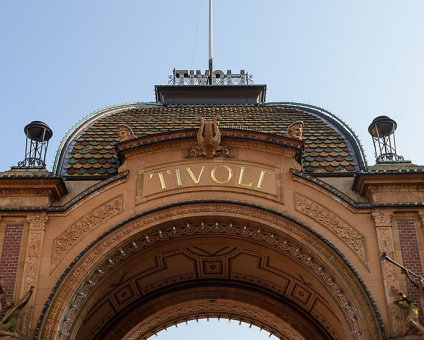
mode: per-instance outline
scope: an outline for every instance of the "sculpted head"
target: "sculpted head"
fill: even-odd
[[[287,136],[291,138],[296,138],[294,139],[302,140],[303,136],[303,128],[304,124],[302,121],[298,121],[293,123],[288,127],[287,134]]]
[[[123,125],[118,125],[118,134],[119,142],[121,142],[129,140],[135,138],[135,136],[131,128],[126,125],[121,124]]]

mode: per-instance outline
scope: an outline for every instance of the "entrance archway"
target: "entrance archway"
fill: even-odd
[[[146,212],[121,223],[91,243],[75,260],[61,278],[45,310],[37,336],[49,338],[77,339],[81,338],[142,339],[176,323],[198,317],[227,317],[253,323],[282,338],[347,339],[384,337],[376,309],[364,286],[345,259],[334,246],[306,226],[279,212],[240,202],[208,201],[192,201],[172,205]]]

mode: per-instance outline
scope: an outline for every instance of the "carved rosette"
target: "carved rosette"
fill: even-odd
[[[28,237],[22,283],[21,288],[21,296],[24,296],[32,287],[36,287],[38,280],[38,275],[42,250],[45,229],[48,219],[48,217],[44,214],[39,215],[33,215],[26,217],[29,224],[29,228]],[[28,304],[22,309],[19,320],[18,329],[22,335],[29,336],[31,332],[31,326],[34,302],[35,294],[33,294]]]
[[[391,335],[395,336],[403,334],[403,325],[405,324],[403,312],[392,302],[397,299],[400,291],[400,284],[396,272],[395,267],[386,261],[381,261],[381,267],[386,301],[388,308],[388,315],[391,328]],[[392,221],[393,211],[383,210],[372,212],[376,228],[378,247],[379,253],[385,253],[393,259],[394,249],[391,224],[392,226]]]
[[[354,251],[364,265],[368,268],[367,252],[365,239],[363,235],[341,218],[328,209],[316,202],[300,194],[295,193],[296,210],[310,217],[328,229],[345,243],[350,248]]]

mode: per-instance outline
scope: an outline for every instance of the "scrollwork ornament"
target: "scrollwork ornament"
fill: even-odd
[[[374,221],[376,226],[391,226],[392,222],[393,211],[385,210],[377,210],[373,212],[372,211],[372,215],[374,219]]]
[[[27,221],[29,222],[29,229],[32,230],[37,230],[44,231],[48,220],[48,217],[45,215],[31,215],[27,217]]]
[[[56,238],[54,242],[53,263],[58,263],[62,257],[66,255],[71,248],[83,237],[103,222],[120,213],[123,208],[123,197],[120,196],[95,209],[81,218],[74,224],[65,230],[60,236]]]
[[[22,288],[22,294],[30,289],[34,289],[38,280],[38,273],[44,236],[45,228],[49,217],[41,213],[41,215],[31,215],[26,218],[29,224],[28,240],[24,265]],[[30,331],[33,309],[33,297],[29,297],[28,302],[23,308],[19,320],[18,327],[21,334],[29,335]]]
[[[357,255],[365,266],[368,267],[367,260],[367,253],[365,239],[363,235],[341,218],[320,204],[300,194],[296,193],[295,197],[296,205],[296,210],[310,217],[324,226],[345,242]]]

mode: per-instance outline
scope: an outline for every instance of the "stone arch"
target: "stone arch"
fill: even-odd
[[[383,338],[384,332],[377,308],[364,285],[344,256],[324,238],[305,225],[279,212],[247,203],[223,201],[191,201],[169,205],[139,214],[111,229],[89,245],[70,265],[55,286],[41,316],[36,333],[36,339],[75,338],[77,333],[96,338],[100,334],[114,334],[113,323],[126,330],[124,338],[131,339],[134,334],[147,327],[143,334],[154,332],[172,323],[197,314],[201,316],[227,315],[255,323],[283,338],[290,338],[290,332],[308,338],[311,334],[317,338]],[[148,307],[148,301],[169,302],[179,297],[173,304],[165,303],[159,309],[132,323],[119,323],[123,315],[137,315],[140,306]],[[172,317],[156,325],[149,325],[148,320],[167,310]],[[114,298],[112,306],[116,313],[109,317],[106,309],[101,310],[101,304],[110,298]],[[205,308],[205,301],[212,301],[217,306],[227,306],[227,313]],[[95,321],[85,331],[81,325],[91,319]],[[297,314],[301,327],[289,316],[291,312]],[[257,294],[258,298],[249,300],[245,291]],[[190,311],[187,306],[203,306],[196,312]],[[185,315],[175,315],[176,310],[189,310]],[[260,304],[261,299],[274,302],[275,310],[270,303]],[[273,320],[284,326],[285,330],[277,329]],[[180,267],[188,270],[176,273],[171,270]],[[253,317],[249,310],[264,316]],[[141,271],[141,261],[147,261]],[[183,294],[188,286],[191,293]],[[243,298],[235,299],[235,292]],[[196,295],[196,290],[204,293]]]

